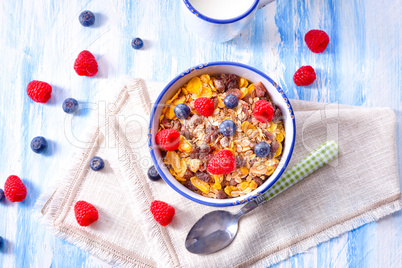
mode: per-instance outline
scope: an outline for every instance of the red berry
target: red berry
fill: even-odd
[[[26,198],[27,192],[27,190],[25,186],[19,177],[14,175],[10,175],[7,179],[4,186],[4,191],[5,195],[9,201],[14,202],[18,202],[22,201]]]
[[[75,216],[77,221],[80,226],[88,226],[92,223],[98,220],[99,215],[97,209],[91,204],[85,201],[77,201],[74,207]]]
[[[166,129],[159,131],[156,135],[155,139],[157,144],[164,149],[168,151],[173,151],[177,149],[178,149],[180,140],[180,133],[177,131],[173,129]]]
[[[160,224],[163,226],[167,226],[172,220],[175,213],[175,209],[173,207],[166,203],[162,201],[154,200],[151,204],[150,210],[153,215],[155,220]]]
[[[86,50],[85,50],[81,52],[80,52],[74,63],[74,69],[78,75],[91,77],[96,75],[98,71],[98,65],[96,60],[92,53]]]
[[[235,158],[233,154],[230,150],[221,150],[214,155],[208,163],[208,167],[207,169],[209,173],[217,175],[226,174],[228,174],[235,170],[236,166],[236,162]]]
[[[321,30],[310,30],[305,36],[305,41],[308,47],[312,52],[317,53],[322,53],[326,48],[330,40],[328,35],[327,34],[327,33]]]
[[[52,89],[51,85],[45,82],[34,80],[28,84],[27,89],[27,94],[33,101],[41,103],[46,103],[49,99],[51,97]]]
[[[199,114],[207,117],[212,115],[214,111],[214,103],[211,99],[204,97],[199,97],[201,98],[197,98],[194,102],[194,107],[195,109]]]
[[[258,100],[255,104],[253,110],[253,115],[258,121],[262,123],[266,123],[272,120],[273,118],[274,113],[274,109],[271,104],[268,101],[264,100]]]
[[[293,77],[294,83],[298,86],[306,86],[311,84],[315,81],[316,77],[316,74],[314,70],[311,66],[301,66],[296,72]]]

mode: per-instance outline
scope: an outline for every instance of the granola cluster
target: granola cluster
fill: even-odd
[[[204,196],[218,199],[237,197],[251,192],[261,185],[275,170],[282,156],[282,148],[285,135],[284,124],[281,111],[272,101],[265,87],[261,82],[251,83],[246,79],[232,74],[204,74],[199,77],[194,77],[186,84],[181,87],[171,99],[167,101],[161,115],[159,131],[166,129],[174,129],[180,133],[180,142],[177,150],[167,151],[161,149],[164,162],[172,175],[187,188]],[[235,157],[236,167],[234,171],[228,174],[214,175],[207,171],[208,163],[215,153],[223,149],[230,150]],[[275,111],[271,121],[264,123],[257,120],[253,115],[254,104],[259,100],[269,101]],[[207,117],[198,114],[194,107],[194,101],[202,96],[212,100],[215,108],[212,115]],[[224,136],[219,131],[219,125],[224,121],[230,119],[236,124],[236,132],[231,136]],[[270,154],[265,157],[257,157],[253,148],[260,142],[267,142],[270,147]],[[190,115],[184,119],[177,118],[174,110],[175,106],[182,103],[190,107]],[[229,94],[235,95],[238,99],[238,105],[234,108],[230,109],[225,106],[224,99]]]

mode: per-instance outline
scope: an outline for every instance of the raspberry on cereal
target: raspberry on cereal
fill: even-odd
[[[27,94],[33,101],[41,103],[45,103],[50,99],[52,91],[52,87],[48,83],[40,81],[34,80],[28,84],[27,89]]]
[[[310,30],[305,36],[305,41],[308,47],[312,52],[317,53],[322,53],[326,48],[330,40],[328,35],[327,34],[327,33],[321,30],[313,29],[315,30]]]
[[[158,132],[155,138],[156,143],[162,147],[164,149],[168,151],[173,151],[177,149],[178,149],[180,140],[180,133],[177,131],[173,129],[165,129]]]
[[[208,167],[207,169],[209,173],[216,175],[228,174],[235,170],[236,166],[236,162],[235,158],[233,154],[230,150],[222,150],[218,152],[217,152],[208,163]]]
[[[266,123],[272,120],[274,113],[274,109],[270,103],[268,101],[264,100],[258,100],[255,104],[253,111],[253,115],[258,121],[262,123]]]
[[[294,83],[298,86],[307,86],[311,84],[315,81],[316,77],[316,74],[314,70],[311,66],[301,66],[296,72],[293,77]]]
[[[197,98],[194,102],[194,107],[195,109],[199,114],[207,117],[212,115],[214,111],[215,107],[214,108],[214,103],[211,99],[204,97],[199,97],[201,98]]]

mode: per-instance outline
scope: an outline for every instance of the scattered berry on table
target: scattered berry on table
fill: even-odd
[[[175,209],[171,206],[163,201],[156,200],[151,203],[151,205],[150,210],[153,215],[155,220],[161,225],[163,226],[167,226],[172,220],[175,213]]]
[[[99,215],[97,209],[91,204],[85,201],[77,201],[74,207],[75,216],[77,221],[80,226],[88,226],[92,223],[98,220]]]
[[[158,172],[156,168],[154,167],[156,166],[151,166],[148,171],[148,176],[150,180],[155,181],[159,181],[157,180],[161,179],[161,177]]]
[[[174,109],[174,112],[177,118],[182,119],[183,119],[187,118],[190,114],[190,108],[185,104],[181,103],[177,105],[176,105]]]
[[[226,107],[232,109],[238,106],[238,99],[235,95],[231,94],[230,94],[226,96],[224,100],[224,103]]]
[[[87,27],[92,26],[94,24],[95,20],[95,18],[94,14],[90,11],[88,10],[84,10],[86,11],[81,12],[79,16],[79,21],[82,26]]]
[[[266,123],[272,120],[274,113],[274,109],[271,104],[268,101],[264,100],[258,100],[255,104],[254,108],[253,109],[253,115],[258,121],[262,123]]]
[[[235,134],[236,132],[237,127],[235,123],[231,120],[224,120],[219,126],[219,130],[222,135],[225,136],[231,136]]]
[[[156,135],[155,140],[158,145],[164,149],[168,151],[173,151],[177,149],[178,149],[180,140],[180,133],[177,131],[173,129],[166,129],[159,131]]]
[[[4,244],[4,240],[0,235],[0,248],[1,250]]]
[[[27,94],[33,101],[41,103],[45,103],[50,99],[52,91],[52,87],[48,83],[40,81],[34,80],[28,84],[27,89]]]
[[[78,108],[78,101],[76,99],[72,98],[68,98],[64,100],[62,107],[64,112],[65,112],[69,114],[76,112]]]
[[[81,52],[80,52],[75,61],[74,65],[74,69],[78,75],[92,77],[96,75],[98,71],[98,65],[96,60],[92,53],[86,50],[85,50]]]
[[[96,156],[94,157],[90,160],[90,166],[92,170],[97,171],[102,170],[104,167],[104,162],[102,158]]]
[[[48,145],[47,141],[44,137],[40,136],[36,136],[38,137],[33,138],[30,145],[31,148],[34,152],[39,154],[44,152],[47,149]]]
[[[236,162],[235,158],[233,154],[230,150],[221,150],[214,155],[208,163],[208,165],[207,169],[209,173],[216,175],[228,174],[235,170],[236,166]]]
[[[5,197],[3,189],[0,189],[0,203],[4,198]]]
[[[4,192],[7,199],[12,202],[19,202],[23,201],[26,197],[27,193],[27,190],[25,186],[19,177],[14,175],[10,175],[7,179],[4,186]]]
[[[326,48],[330,40],[328,35],[327,34],[327,33],[321,30],[318,30],[314,29],[316,30],[310,30],[305,36],[305,41],[308,47],[312,52],[317,53],[322,53]]]
[[[311,66],[302,66],[296,71],[293,77],[294,83],[298,86],[307,86],[311,84],[315,81],[316,77],[316,74],[314,70]]]
[[[211,99],[204,97],[199,97],[201,98],[197,98],[194,102],[194,107],[195,109],[199,114],[207,117],[212,115],[214,111],[215,107],[214,108],[214,103]]]
[[[270,147],[268,143],[264,142],[260,142],[255,145],[254,152],[255,153],[257,157],[267,157],[270,152]]]
[[[134,38],[131,43],[131,46],[135,49],[141,49],[143,47],[143,43],[142,39],[141,39],[137,37],[138,38]]]

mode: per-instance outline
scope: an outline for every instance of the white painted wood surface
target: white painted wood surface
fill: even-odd
[[[97,108],[95,103],[108,95],[107,88],[112,87],[121,76],[126,75],[159,81],[167,81],[182,71],[198,63],[221,60],[238,61],[263,70],[281,85],[290,98],[364,106],[388,106],[396,112],[398,123],[397,141],[399,162],[402,163],[402,130],[401,53],[401,2],[389,0],[375,1],[328,1],[324,0],[278,1],[259,11],[249,27],[235,40],[222,44],[208,43],[187,32],[180,19],[179,0],[116,1],[40,0],[36,1],[4,0],[0,2],[0,134],[1,186],[9,174],[20,175],[29,190],[27,200],[20,204],[0,203],[0,235],[6,239],[6,246],[0,253],[0,267],[103,267],[108,266],[74,246],[55,237],[41,226],[32,216],[34,202],[52,180],[66,158],[74,149],[65,126],[71,118],[62,112],[61,104],[66,97],[75,97],[86,109],[72,119],[72,134],[78,139],[84,136],[89,117]],[[368,224],[280,263],[276,267],[402,267],[402,211],[374,223]],[[98,60],[100,71],[95,78],[78,77],[73,70],[74,58],[84,49],[90,50]],[[329,34],[331,41],[326,51],[321,54],[311,53],[303,42],[304,33],[313,28],[323,29]],[[26,95],[26,85],[33,79],[46,81],[54,87],[52,97],[47,104],[34,103]],[[296,87],[292,80],[293,72],[302,65],[311,65],[317,70],[317,81],[309,87]],[[44,156],[34,154],[29,148],[30,139],[41,134],[51,141],[49,153]],[[95,27],[83,28],[78,21],[78,14],[87,8],[96,14]],[[138,36],[144,40],[144,49],[135,52],[130,45],[131,39]]]

